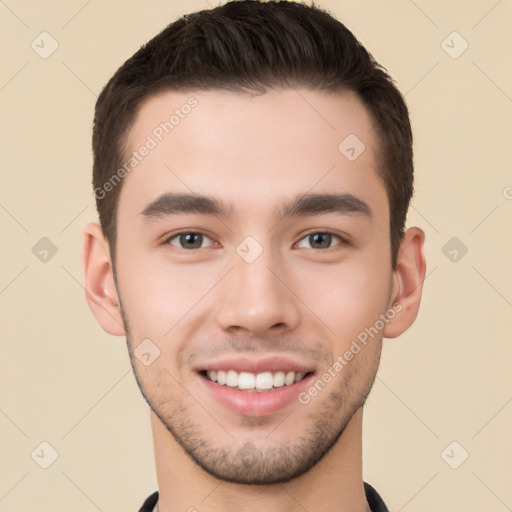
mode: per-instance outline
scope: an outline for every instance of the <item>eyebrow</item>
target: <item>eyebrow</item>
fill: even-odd
[[[360,215],[372,219],[372,212],[368,204],[361,199],[349,193],[338,194],[330,193],[307,193],[296,197],[284,202],[275,212],[276,217],[283,219],[289,217],[298,217],[331,213]],[[140,213],[145,219],[151,220],[173,215],[192,213],[196,214],[216,216],[226,218],[230,216],[232,209],[228,204],[218,199],[203,195],[184,193],[165,193],[146,206]]]
[[[231,210],[227,204],[214,198],[206,196],[194,194],[183,194],[167,193],[162,195],[146,206],[140,214],[144,217],[150,219],[158,218],[171,215],[191,213],[224,217],[228,217]]]
[[[330,193],[320,193],[310,194],[312,193],[299,196],[283,204],[277,211],[278,217],[282,219],[288,217],[315,215],[331,213],[346,214],[354,214],[372,218],[372,212],[368,204],[361,199],[349,193],[338,194]]]

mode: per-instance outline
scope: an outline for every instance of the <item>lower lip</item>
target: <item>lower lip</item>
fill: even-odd
[[[219,403],[236,413],[241,415],[252,416],[263,416],[270,415],[279,411],[298,399],[299,393],[305,389],[312,378],[314,374],[310,374],[300,381],[294,384],[260,392],[254,391],[241,391],[236,388],[218,384],[204,376],[200,375],[201,380],[208,390]]]

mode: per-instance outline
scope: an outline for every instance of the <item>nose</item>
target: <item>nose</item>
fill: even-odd
[[[281,271],[282,266],[272,256],[269,251],[264,250],[256,261],[249,263],[235,253],[233,260],[234,268],[222,282],[222,289],[218,290],[219,296],[218,322],[221,328],[231,334],[243,335],[253,337],[262,337],[266,335],[282,333],[293,330],[297,327],[300,321],[299,301],[293,293],[290,272]]]

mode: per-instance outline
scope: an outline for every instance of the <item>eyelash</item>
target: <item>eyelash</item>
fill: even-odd
[[[317,251],[327,252],[325,251],[335,250],[337,247],[349,245],[349,243],[347,239],[339,234],[329,230],[319,230],[321,231],[315,230],[317,231],[312,231],[302,236],[302,237],[299,241],[299,243],[313,235],[317,234],[328,235],[339,240],[340,241],[336,244],[327,248],[321,249],[317,249],[310,247],[308,248]]]
[[[320,251],[324,252],[332,250],[339,246],[345,246],[351,243],[344,237],[339,234],[332,231],[326,230],[315,230],[317,231],[312,231],[302,236],[298,243],[311,236],[317,234],[328,235],[339,240],[339,242],[333,246],[327,248],[321,249],[317,249],[310,247],[308,248],[316,251]],[[207,234],[199,230],[195,231],[189,231],[183,231],[175,233],[168,237],[164,240],[163,245],[174,245],[170,242],[179,236],[191,234],[196,235],[201,235],[211,240],[215,244],[216,244],[211,237]],[[203,247],[192,249],[187,249],[183,247],[173,246],[186,251],[191,251],[203,248]]]

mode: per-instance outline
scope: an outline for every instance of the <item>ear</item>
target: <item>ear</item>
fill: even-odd
[[[113,275],[109,246],[98,223],[88,223],[84,229],[82,251],[82,269],[84,278],[87,302],[96,319],[102,328],[109,334],[120,336],[126,335],[120,309],[120,303]]]
[[[424,250],[425,233],[419,228],[414,227],[407,230],[402,241],[397,258],[397,264],[393,276],[393,288],[388,307],[397,313],[386,325],[384,331],[384,337],[391,338],[397,337],[407,330],[413,323],[417,316],[421,298],[423,284],[426,272],[426,264]]]

